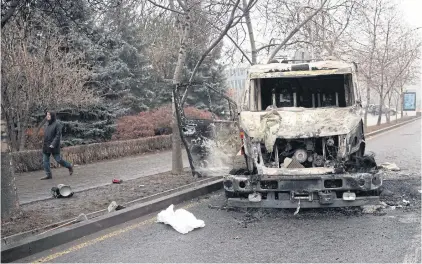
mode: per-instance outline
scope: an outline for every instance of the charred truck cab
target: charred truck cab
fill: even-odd
[[[247,175],[224,175],[224,186],[229,206],[242,207],[285,208],[299,208],[358,206],[379,202],[378,190],[382,183],[382,177],[372,156],[365,156],[365,144],[364,127],[361,114],[362,110],[357,86],[355,65],[332,60],[301,63],[275,63],[251,66],[249,70],[240,111],[238,123],[242,142],[242,150],[248,169]]]

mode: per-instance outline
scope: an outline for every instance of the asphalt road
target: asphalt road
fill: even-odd
[[[375,214],[363,214],[359,208],[351,209],[315,209],[301,210],[297,216],[293,215],[294,210],[240,210],[232,211],[217,208],[224,205],[224,195],[220,192],[177,206],[186,208],[198,218],[205,221],[205,227],[185,235],[180,234],[168,226],[154,222],[154,215],[147,216],[35,255],[16,262],[100,262],[104,263],[117,262],[222,262],[226,263],[241,262],[311,262],[338,263],[342,262],[369,263],[421,263],[420,191],[421,187],[421,121],[419,120],[405,126],[377,136],[367,141],[368,149],[377,153],[376,159],[378,163],[386,161],[395,163],[403,169],[400,173],[389,173],[384,184],[388,197],[400,203],[403,198],[410,201],[410,206],[395,209],[387,208]]]

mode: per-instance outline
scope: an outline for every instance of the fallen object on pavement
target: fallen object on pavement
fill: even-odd
[[[52,187],[51,189],[51,193],[54,198],[68,198],[72,197],[74,193],[69,185],[60,184],[56,187]]]
[[[167,224],[173,227],[178,233],[186,234],[196,228],[200,228],[205,226],[204,221],[198,219],[191,213],[184,209],[178,209],[174,212],[174,206],[172,203],[167,209],[160,212],[157,216],[157,222]]]
[[[377,205],[367,205],[361,206],[363,215],[364,214],[372,214],[381,209],[385,209],[387,206],[387,204],[383,202],[379,202],[381,203]]]
[[[40,235],[60,228],[63,227],[73,224],[88,220],[87,216],[83,213],[81,213],[76,219],[72,220],[71,221],[58,226],[51,229],[47,230],[40,234]]]
[[[294,211],[294,215],[297,215],[299,213],[300,207],[300,200],[298,200],[298,206],[295,212]]]
[[[110,205],[108,206],[108,210],[109,214],[111,212],[120,210],[125,208],[125,206],[118,205],[115,201],[112,201]]]
[[[382,168],[392,171],[400,171],[400,168],[394,163],[385,162],[381,164],[380,167],[381,168]]]

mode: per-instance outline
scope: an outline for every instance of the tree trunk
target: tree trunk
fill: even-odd
[[[367,121],[368,112],[370,100],[370,87],[369,83],[370,83],[367,79],[367,83],[366,92],[367,92],[366,99],[366,110],[364,116],[364,122],[366,128],[368,126]]]
[[[245,11],[244,15],[248,31],[251,49],[251,56],[252,65],[258,64],[257,63],[257,52],[253,29],[251,20],[250,15],[250,13],[248,9],[248,5],[246,0],[243,0],[243,7]]]
[[[176,110],[174,105],[175,101],[174,98],[174,94],[172,97],[172,109],[173,113],[172,130],[172,173],[175,174],[181,174],[183,170],[183,163],[181,147],[181,139],[179,131],[179,126],[177,121]]]
[[[6,115],[7,131],[7,139],[9,146],[13,151],[17,151],[19,147],[17,137],[18,139],[17,131],[15,127],[15,122],[14,118],[10,118],[10,116],[8,115]]]
[[[403,111],[404,99],[403,92],[403,88],[401,88],[400,101],[401,117],[402,119],[404,115]]]
[[[382,114],[383,98],[382,93],[383,95],[383,87],[381,87],[380,97],[379,106],[379,111],[377,123],[378,127],[381,124]]]
[[[1,158],[1,219],[6,220],[20,212],[20,209],[15,180],[13,162],[9,147],[6,140],[7,140],[6,132],[8,132],[5,123],[2,119],[1,135],[2,133]]]
[[[21,151],[25,149],[26,142],[27,138],[26,134],[27,122],[28,124],[27,120],[24,120],[24,122],[22,122],[20,127],[19,144],[19,151]]]
[[[397,98],[396,105],[396,123],[398,123],[398,120],[399,106],[401,98],[401,94],[399,94]]]
[[[391,103],[392,91],[390,95],[389,93],[388,104],[388,111],[386,111],[386,122],[389,124],[391,120],[390,119]]]
[[[172,108],[173,112],[172,131],[172,174],[181,174],[183,170],[183,164],[181,146],[181,140],[179,130],[179,125],[177,120],[174,95],[172,97]],[[190,32],[191,23],[190,18],[190,14],[187,12],[185,16],[185,20],[183,26],[183,34],[181,38],[180,46],[179,50],[178,59],[173,77],[173,84],[178,85],[181,83],[182,77],[183,68],[185,64],[186,58],[187,47],[186,47]]]

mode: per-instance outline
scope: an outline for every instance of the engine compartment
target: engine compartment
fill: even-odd
[[[263,161],[265,166],[271,168],[301,168],[324,167],[332,167],[338,159],[339,149],[339,136],[331,136],[333,137],[309,138],[287,139],[278,138],[275,143],[273,150],[268,151],[262,143],[261,146],[261,150]]]

